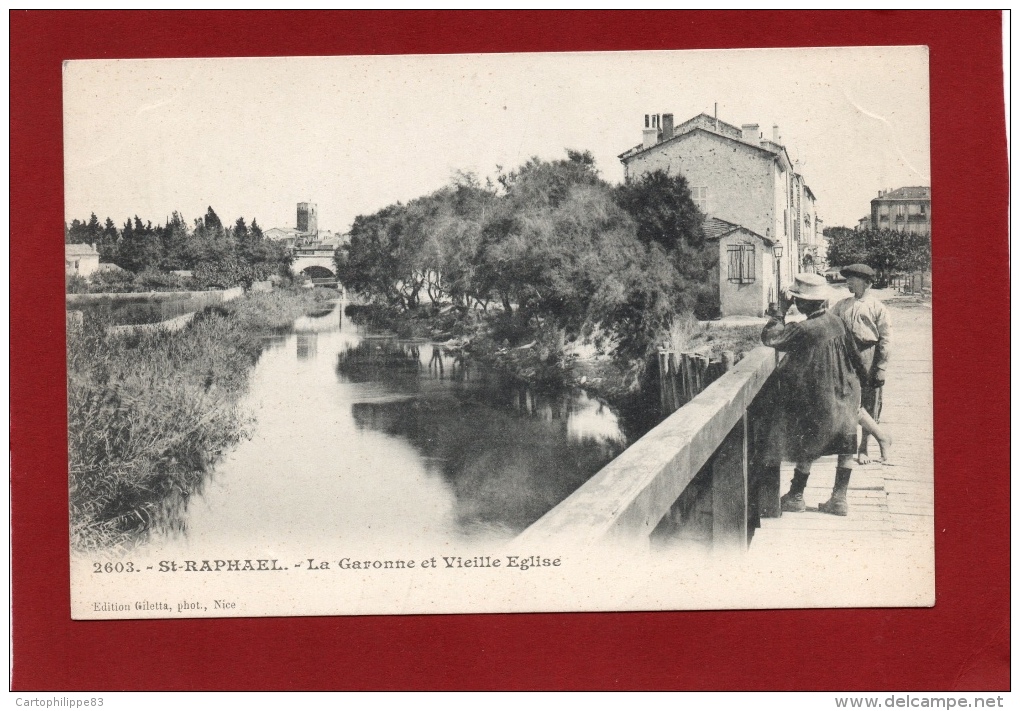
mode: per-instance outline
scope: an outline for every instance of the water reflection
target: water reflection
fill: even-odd
[[[330,312],[298,318],[290,332],[271,337],[252,375],[246,406],[257,417],[253,436],[222,461],[201,496],[192,497],[187,514],[187,538],[196,545],[235,542],[266,545],[401,541],[462,540],[512,536],[540,517],[621,452],[627,443],[613,411],[579,391],[550,396],[509,383],[470,363],[460,350],[443,345],[381,338],[343,321],[339,306]]]
[[[296,353],[298,361],[313,359],[317,356],[317,333],[300,333],[296,334]]]
[[[421,453],[425,467],[440,474],[453,488],[458,523],[466,530],[496,529],[515,534],[540,517],[621,452],[626,444],[612,411],[578,391],[552,395],[540,394],[478,368],[471,369],[460,351],[391,340],[366,340],[338,354],[338,375],[355,382],[382,381],[408,397],[404,399],[353,403],[352,414],[359,428],[381,431],[409,442]]]
[[[380,431],[409,441],[422,454],[424,466],[440,474],[453,488],[457,521],[466,530],[502,530],[512,534],[521,531],[566,497],[624,448],[620,439],[592,436],[570,436],[566,417],[546,418],[550,413],[562,411],[547,404],[539,417],[450,393],[395,402],[366,402],[353,404],[353,417],[359,427]]]

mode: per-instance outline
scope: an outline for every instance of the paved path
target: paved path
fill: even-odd
[[[817,504],[828,499],[834,481],[836,457],[826,457],[815,463],[805,496],[809,511],[801,514],[785,514],[781,518],[763,520],[761,529],[755,531],[749,554],[766,554],[787,548],[814,555],[837,555],[839,551],[853,549],[860,551],[905,546],[918,551],[931,551],[934,543],[934,496],[931,308],[925,305],[890,298],[889,306],[893,323],[893,342],[881,422],[894,438],[893,466],[856,465],[848,493],[849,515],[844,518],[818,513]],[[783,464],[781,491],[787,491],[793,471],[793,464]],[[872,452],[877,454],[877,445],[872,441]]]

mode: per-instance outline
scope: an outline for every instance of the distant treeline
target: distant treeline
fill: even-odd
[[[827,259],[831,265],[842,266],[857,263],[866,263],[877,271],[877,285],[883,286],[894,272],[925,272],[931,270],[931,238],[929,234],[915,234],[883,229],[856,229],[845,227],[833,227],[823,230],[828,243]]]
[[[114,264],[132,274],[96,274],[92,282],[123,282],[147,278],[155,288],[168,279],[165,275],[178,270],[192,271],[196,285],[227,287],[242,285],[248,286],[254,281],[264,280],[275,274],[287,274],[290,258],[284,246],[265,238],[255,218],[249,227],[243,217],[237,219],[232,228],[226,228],[211,206],[203,217],[195,220],[191,227],[176,210],[163,226],[144,222],[137,216],[127,220],[119,229],[109,217],[101,224],[94,212],[87,221],[75,220],[65,227],[65,243],[92,243],[98,250],[101,262]]]
[[[594,333],[624,357],[643,357],[676,314],[715,315],[718,308],[717,249],[706,242],[701,215],[682,176],[656,172],[615,187],[600,178],[591,153],[567,150],[567,159],[546,161],[537,158],[484,184],[472,175],[460,174],[449,186],[405,204],[398,203],[355,219],[348,243],[337,251],[338,278],[347,288],[391,309],[412,313],[424,306],[439,308],[453,303],[465,315],[483,313],[491,321],[501,321],[499,332],[511,345],[541,336],[540,330],[556,329],[568,340]]]

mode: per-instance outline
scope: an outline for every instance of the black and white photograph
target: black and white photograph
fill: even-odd
[[[72,618],[81,619],[932,606],[935,598],[929,51],[923,45],[731,50],[67,61],[63,69],[68,464]]]

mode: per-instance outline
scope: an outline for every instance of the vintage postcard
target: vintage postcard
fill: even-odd
[[[644,52],[70,61],[63,68],[69,495],[73,619],[901,606],[935,604],[929,79],[926,47],[829,48]]]

